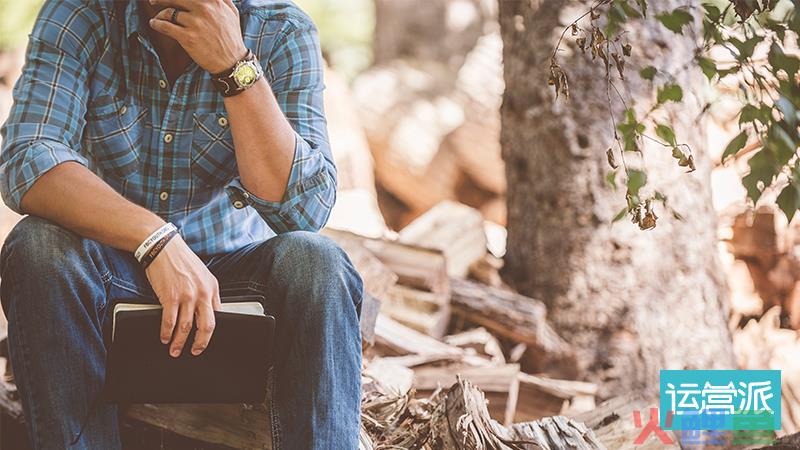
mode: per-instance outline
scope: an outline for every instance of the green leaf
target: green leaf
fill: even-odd
[[[747,131],[743,130],[734,138],[731,141],[727,146],[723,153],[722,158],[723,164],[728,158],[733,156],[743,149],[747,142],[748,138]]]
[[[628,109],[625,116],[626,120],[618,124],[617,127],[622,136],[623,146],[624,151],[639,151],[638,138],[644,131],[646,129],[645,125],[639,122],[636,117],[635,113],[632,109]]]
[[[761,196],[763,189],[770,186],[774,177],[780,169],[780,168],[771,157],[768,151],[761,150],[749,159],[748,164],[750,168],[750,172],[742,178],[742,183],[746,189],[749,197],[755,204]]]
[[[615,216],[612,220],[612,223],[617,222],[623,219],[626,215],[628,211],[627,206],[626,208],[622,208]]]
[[[739,53],[736,59],[741,62],[749,58],[753,55],[755,48],[763,39],[763,37],[757,35],[745,41],[742,41],[734,37],[729,38],[728,41],[731,44],[737,49]]]
[[[683,90],[679,85],[675,84],[668,84],[661,87],[658,90],[657,98],[658,104],[663,104],[669,101],[681,102],[683,98]]]
[[[627,184],[628,194],[632,196],[637,196],[641,188],[646,185],[647,181],[647,177],[646,173],[640,170],[634,169],[629,169],[627,172]]]
[[[706,77],[710,82],[717,74],[718,76],[718,71],[716,65],[710,58],[704,57],[698,57],[698,64],[701,69]]]
[[[683,34],[683,28],[693,22],[693,16],[684,9],[678,8],[671,12],[658,14],[656,17],[665,27],[677,34]]]
[[[719,8],[715,5],[710,3],[705,3],[702,5],[705,10],[705,14],[708,19],[713,22],[718,22],[721,17],[721,12]]]
[[[791,80],[794,76],[800,69],[800,59],[794,56],[786,55],[781,47],[777,43],[773,43],[768,56],[768,60],[773,69],[773,73],[776,73],[780,70],[784,70],[788,75]]]
[[[781,165],[785,165],[790,160],[797,148],[797,146],[792,138],[780,125],[780,123],[773,123],[768,131],[765,146],[771,150],[776,161]]]
[[[642,14],[626,1],[621,4],[622,7],[626,14],[629,18],[642,18]]]
[[[757,106],[753,104],[746,104],[740,112],[739,124],[753,123],[757,121],[766,125],[772,121],[771,108],[762,104]]]
[[[670,127],[666,125],[660,124],[656,124],[656,133],[661,139],[665,141],[672,146],[677,146],[676,138],[675,135],[674,130]]]
[[[800,193],[794,182],[792,181],[783,189],[777,198],[776,202],[781,210],[786,216],[789,222],[790,222],[800,206]]]
[[[655,67],[651,66],[647,66],[647,67],[642,68],[639,73],[641,77],[642,78],[646,80],[653,81],[654,78],[657,73],[657,69]]]

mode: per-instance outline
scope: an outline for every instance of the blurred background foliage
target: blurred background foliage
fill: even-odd
[[[332,67],[350,79],[371,64],[372,58],[372,39],[374,28],[374,2],[370,0],[298,0],[295,2],[313,18],[318,27],[326,59]]]
[[[7,49],[13,49],[26,43],[27,35],[32,27],[37,14],[43,0],[0,0],[0,51]]]

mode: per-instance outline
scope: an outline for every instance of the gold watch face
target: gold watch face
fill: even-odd
[[[241,87],[245,88],[251,86],[256,80],[257,76],[257,72],[255,68],[252,64],[242,64],[234,71],[233,76],[236,81]]]

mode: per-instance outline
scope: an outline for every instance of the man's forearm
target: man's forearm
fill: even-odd
[[[266,80],[262,78],[248,90],[238,95],[226,98],[225,102],[233,137],[238,168],[242,183],[246,189],[262,199],[270,201],[282,201],[293,164],[295,144],[295,133],[285,117]]]
[[[50,220],[83,236],[123,250],[133,252],[148,235],[165,223],[163,219],[151,212],[127,200],[84,166],[73,162],[68,162],[59,165],[40,177],[22,198],[21,207],[24,212]]]

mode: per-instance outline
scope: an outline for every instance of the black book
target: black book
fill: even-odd
[[[198,356],[191,355],[191,347],[196,329],[192,330],[180,357],[174,358],[169,355],[169,346],[160,342],[161,305],[124,303],[120,301],[114,305],[110,334],[106,339],[110,342],[106,367],[106,381],[104,396],[107,401],[121,403],[260,403],[265,400],[268,368],[270,369],[275,318],[264,314],[262,305],[257,302],[223,303],[223,311],[216,311],[216,327],[206,350]]]

